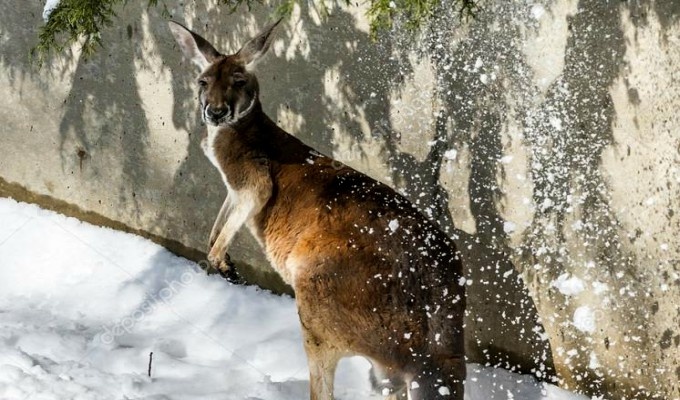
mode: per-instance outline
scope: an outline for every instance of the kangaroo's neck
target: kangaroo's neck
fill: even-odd
[[[248,114],[234,123],[224,126],[208,126],[208,133],[202,144],[204,152],[208,158],[220,171],[224,171],[226,163],[235,162],[244,158],[261,157],[285,163],[303,161],[308,157],[311,148],[283,130],[271,119],[265,114],[259,100]]]

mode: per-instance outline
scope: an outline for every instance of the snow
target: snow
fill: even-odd
[[[562,131],[564,129],[562,121],[559,117],[554,116],[550,116],[549,121],[550,125],[556,130],[558,131]]]
[[[503,229],[504,233],[509,234],[515,231],[516,229],[516,224],[510,221],[505,221],[503,224]]]
[[[608,286],[604,283],[597,281],[596,281],[592,283],[594,293],[597,295],[598,295],[602,294],[608,290]]]
[[[391,232],[395,232],[398,228],[399,227],[399,223],[397,219],[393,219],[389,222],[388,226]]]
[[[483,66],[483,62],[479,56],[476,60],[474,67],[475,70],[477,70]]]
[[[450,149],[446,151],[445,151],[443,155],[446,159],[452,161],[456,159],[457,155],[457,150],[455,149]]]
[[[540,4],[534,4],[531,8],[531,13],[532,17],[536,20],[540,20],[543,16],[545,13],[545,8]]]
[[[509,164],[514,158],[514,156],[510,155],[504,155],[500,160],[501,163],[504,164]]]
[[[557,288],[563,295],[568,296],[575,296],[579,294],[585,290],[585,286],[582,280],[575,276],[571,276],[567,273],[560,275],[556,280],[551,283],[551,286]]]
[[[44,21],[47,22],[48,19],[53,10],[59,5],[60,1],[61,0],[47,0],[43,10],[43,12],[42,16]]]
[[[194,263],[174,255],[157,245],[137,236],[91,225],[34,206],[0,198],[0,359],[0,400],[55,399],[119,399],[126,398],[162,400],[211,399],[308,399],[308,373],[294,301],[256,288],[233,285],[216,276],[208,276]],[[523,399],[582,400],[586,398],[508,371],[469,364],[466,400]],[[381,399],[371,390],[368,377],[370,364],[362,358],[354,357],[342,361],[337,373],[335,394],[340,399]],[[149,378],[147,370],[151,351],[154,357]]]
[[[594,314],[592,310],[589,306],[582,306],[577,308],[574,312],[573,319],[573,324],[575,328],[582,332],[587,333],[594,333],[596,327]]]

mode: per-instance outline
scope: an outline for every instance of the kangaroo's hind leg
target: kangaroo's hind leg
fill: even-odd
[[[305,341],[304,345],[307,356],[310,373],[310,396],[311,400],[333,400],[334,382],[336,368],[341,356],[338,352],[323,343],[317,342],[315,338],[308,334],[303,334]]]
[[[343,354],[330,343],[314,333],[309,329],[304,317],[305,313],[298,309],[299,311],[305,350],[307,357],[310,374],[310,396],[311,400],[333,400],[334,382],[335,374],[337,365]]]

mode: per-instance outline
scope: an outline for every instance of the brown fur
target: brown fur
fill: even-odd
[[[259,241],[273,266],[294,289],[310,368],[311,399],[332,399],[333,376],[338,359],[348,355],[363,355],[373,362],[378,374],[391,380],[384,385],[397,391],[406,383],[412,399],[463,398],[464,361],[463,354],[463,319],[465,300],[461,262],[453,242],[407,200],[387,186],[314,150],[280,128],[264,114],[257,98],[257,80],[246,68],[249,54],[243,50],[232,56],[215,56],[216,51],[200,49],[205,43],[196,43],[208,62],[200,78],[209,81],[199,96],[202,107],[226,107],[232,110],[242,109],[252,101],[253,107],[245,117],[226,123],[210,124],[204,148],[221,172],[230,191],[211,238],[210,260],[220,268],[228,268],[224,262],[228,245],[238,224],[245,224]],[[270,28],[243,47],[253,53],[268,45]],[[235,72],[246,74],[248,80],[237,88],[231,82]],[[173,33],[185,40],[181,29],[173,26]]]

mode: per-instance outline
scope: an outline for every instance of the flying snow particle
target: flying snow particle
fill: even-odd
[[[557,117],[552,116],[549,118],[549,122],[550,124],[554,129],[558,131],[562,131],[563,129],[562,121],[561,119]]]
[[[461,286],[465,286],[466,282],[466,278],[465,277],[461,277],[458,282],[459,285]]]
[[[487,84],[489,79],[488,80],[488,75],[486,74],[481,74],[480,76],[480,80],[483,84]]]
[[[581,306],[576,309],[573,316],[573,324],[575,328],[582,332],[587,333],[593,333],[596,327],[595,318],[593,312],[589,306]]]
[[[483,66],[483,62],[479,56],[476,60],[474,67],[476,69],[478,69]]]
[[[510,221],[505,221],[503,224],[503,229],[506,234],[509,234],[515,231],[516,229],[516,224]]]
[[[407,332],[409,333],[404,333],[404,339],[409,340],[411,338],[412,334],[413,333]]]
[[[412,381],[410,386],[411,386],[412,391],[414,389],[415,389],[419,388],[419,384],[415,381]]]
[[[61,0],[47,0],[43,10],[43,12],[42,16],[44,21],[47,22],[48,19],[53,10],[59,5],[60,1]]]
[[[448,387],[444,386],[442,386],[438,388],[438,392],[440,395],[445,396],[450,395],[450,391]]]
[[[395,219],[394,219],[389,222],[388,226],[391,231],[394,232],[398,229],[399,225],[399,222]]]
[[[551,286],[557,288],[563,295],[568,296],[575,296],[585,290],[585,286],[582,280],[574,276],[570,277],[568,273],[564,273],[559,276],[556,280],[551,283]]]
[[[591,369],[596,369],[600,367],[600,365],[597,357],[595,353],[591,353],[590,355],[588,368],[589,367]]]
[[[531,13],[532,17],[536,20],[540,20],[545,13],[545,9],[542,5],[538,4],[534,4],[531,9]]]
[[[543,211],[544,211],[551,207],[553,204],[552,200],[547,198],[546,197],[540,206],[542,212]]]
[[[574,231],[581,231],[583,228],[583,222],[580,220],[576,220],[571,226]]]
[[[512,161],[514,157],[511,155],[506,155],[501,158],[500,161],[503,164],[508,164]]]
[[[445,152],[444,152],[443,156],[447,159],[452,161],[456,159],[457,155],[457,150],[453,149],[450,149]]]
[[[595,294],[598,295],[602,294],[603,293],[608,290],[608,288],[607,284],[597,281],[593,282],[592,283],[593,289]]]

